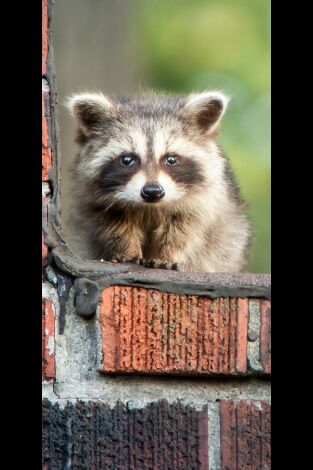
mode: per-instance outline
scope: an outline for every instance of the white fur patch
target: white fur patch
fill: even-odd
[[[208,160],[210,148],[209,142],[205,148],[198,145],[194,142],[181,136],[181,137],[176,136],[173,140],[168,143],[167,153],[176,153],[183,156],[193,159],[200,162],[207,162]]]
[[[136,129],[128,129],[127,132],[128,135],[131,139],[133,143],[132,147],[132,151],[138,154],[142,161],[146,160],[147,152],[147,138],[145,134],[141,131]]]
[[[115,197],[120,200],[138,203],[139,202],[145,203],[141,196],[141,191],[143,187],[147,182],[147,178],[144,172],[140,171],[135,175],[131,178],[122,190],[115,194]],[[179,200],[185,195],[185,191],[183,187],[177,186],[173,180],[164,172],[160,172],[156,180],[160,185],[164,188],[165,194],[164,198],[160,200],[157,204],[164,204],[174,202]]]
[[[124,189],[115,194],[115,198],[122,201],[133,202],[143,202],[140,194],[142,188],[146,182],[146,177],[144,172],[140,171],[134,175],[128,182],[125,186]]]
[[[230,98],[226,96],[223,92],[216,90],[212,91],[207,91],[200,93],[194,93],[189,96],[185,105],[187,107],[191,110],[197,111],[202,109],[208,103],[213,100],[217,100],[221,102],[223,107],[223,114],[226,109],[229,102]]]
[[[185,191],[183,187],[176,185],[172,178],[165,173],[161,171],[158,176],[157,180],[160,185],[164,188],[165,194],[164,198],[159,202],[161,203],[165,203],[174,202],[179,200],[185,195]]]
[[[79,165],[79,169],[84,172],[84,174],[91,177],[97,174],[98,169],[102,167],[107,161],[117,157],[122,153],[132,151],[130,144],[126,141],[111,139],[106,146],[97,151],[94,155],[87,158],[81,161]]]
[[[84,171],[85,174],[92,176],[96,174],[98,169],[105,164],[108,160],[113,159],[124,153],[132,153],[134,152],[139,155],[141,160],[144,161],[147,151],[147,144],[145,135],[139,131],[135,130],[128,131],[127,137],[131,136],[132,143],[127,139],[123,139],[122,135],[118,140],[114,138],[110,139],[108,143],[104,147],[99,150],[92,156],[80,163],[80,170]]]
[[[198,113],[208,105],[211,101],[215,100],[219,101],[222,105],[222,111],[219,117],[215,123],[208,129],[210,133],[214,132],[217,128],[220,122],[222,117],[225,112],[228,105],[230,99],[224,93],[220,91],[215,90],[213,91],[208,91],[200,93],[196,93],[189,95],[186,102],[185,107],[189,112],[196,115]]]
[[[72,113],[75,117],[77,107],[82,104],[86,104],[87,103],[92,105],[93,103],[97,105],[102,107],[107,110],[113,110],[114,106],[110,99],[101,93],[94,93],[90,92],[90,93],[75,94],[69,97],[65,103],[68,108]]]
[[[168,151],[167,145],[167,141],[168,137],[165,132],[163,128],[161,128],[156,130],[153,137],[153,150],[154,158],[155,158],[157,162],[160,158],[162,156]]]
[[[193,141],[183,136],[178,136],[176,135],[173,137],[163,129],[161,128],[155,132],[153,144],[154,157],[157,162],[164,155],[173,153],[190,158],[205,166],[209,164],[210,155],[216,151],[217,147],[213,140],[208,140],[205,145],[202,146],[198,145]]]

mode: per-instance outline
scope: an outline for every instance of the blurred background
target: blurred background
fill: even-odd
[[[224,151],[229,155],[243,194],[249,205],[249,216],[253,223],[255,233],[250,263],[245,271],[256,273],[270,272],[270,0],[56,0],[53,22],[55,65],[59,102],[62,162],[62,215],[64,220],[68,211],[69,191],[69,179],[68,166],[76,151],[74,122],[62,104],[65,97],[74,91],[91,90],[100,90],[106,93],[126,93],[148,87],[173,92],[187,93],[212,88],[222,89],[232,98],[222,126],[220,142]]]

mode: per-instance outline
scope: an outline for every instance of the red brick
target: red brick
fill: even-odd
[[[51,150],[49,147],[49,141],[48,130],[47,119],[50,119],[46,117],[45,118],[44,97],[42,94],[42,181],[47,181],[48,179],[48,170],[51,166]]]
[[[261,301],[261,325],[260,348],[260,353],[261,363],[263,367],[265,373],[270,374],[271,372],[271,302],[266,300]]]
[[[44,237],[42,232],[42,268],[43,270],[47,263],[48,248],[45,244],[44,241]]]
[[[42,75],[46,75],[46,65],[48,53],[48,15],[47,0],[42,0]]]
[[[55,378],[55,367],[54,344],[55,318],[54,310],[51,299],[45,298],[42,302],[42,375],[43,379],[48,380]]]
[[[100,320],[102,335],[103,362],[101,372],[119,373],[124,372],[175,374],[212,375],[218,374],[239,375],[246,372],[248,300],[221,298],[215,300],[194,296],[163,293],[155,290],[142,288],[113,286],[105,289],[102,293],[102,303],[100,311]]]
[[[231,401],[221,401],[221,407],[220,411],[221,419],[221,454],[222,470],[270,470],[271,466],[270,431],[270,405],[263,401],[254,402],[246,401],[235,402]]]
[[[237,322],[237,326],[238,344],[243,345],[243,346],[237,349],[237,371],[245,373],[247,366],[247,343],[248,321],[248,310],[249,306],[248,299],[238,299],[238,307]]]
[[[48,248],[44,240],[44,235],[42,231],[42,270],[43,270],[47,263]],[[46,196],[42,196],[42,213],[43,223],[47,224],[48,214],[47,206],[48,204],[48,199]]]

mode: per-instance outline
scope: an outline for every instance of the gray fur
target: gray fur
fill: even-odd
[[[250,241],[250,226],[245,213],[245,207],[228,160],[221,150],[217,142],[219,123],[227,103],[223,93],[207,92],[202,94],[178,97],[159,93],[145,93],[137,96],[108,98],[100,94],[76,95],[69,100],[69,106],[78,122],[77,140],[80,150],[72,166],[72,208],[69,223],[72,235],[69,244],[75,253],[84,258],[110,260],[114,257],[155,259],[163,263],[177,263],[181,271],[229,272],[242,270],[246,262]],[[143,177],[147,181],[158,181],[161,174],[166,188],[164,200],[153,204],[142,201],[139,194],[138,185]],[[130,169],[129,178],[124,167],[118,167],[121,152],[139,154],[142,148],[142,154],[138,155],[138,170]],[[164,154],[178,154],[180,166],[173,169],[164,164]],[[117,185],[112,190],[110,175]]]

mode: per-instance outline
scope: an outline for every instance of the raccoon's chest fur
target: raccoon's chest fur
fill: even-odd
[[[144,258],[159,258],[166,242],[166,235],[170,232],[171,218],[169,217],[165,217],[158,211],[151,212],[150,210],[146,210],[143,214],[139,214],[139,218],[133,215],[132,219],[129,223],[136,223],[137,229],[141,232],[140,243],[141,253]]]
[[[156,220],[152,220],[145,227],[141,248],[142,250],[142,254],[144,258],[158,258],[162,249],[162,245],[165,241],[165,237],[168,232],[169,228],[169,222],[163,222],[163,224],[158,224]]]

